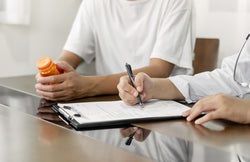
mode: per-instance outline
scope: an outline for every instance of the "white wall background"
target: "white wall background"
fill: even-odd
[[[49,56],[56,60],[61,51],[66,39],[78,8],[82,0],[31,0],[31,21],[29,26],[0,24],[0,77],[33,74],[38,72],[35,65],[40,58],[44,56]],[[237,53],[247,33],[250,32],[250,0],[194,0],[196,7],[197,33],[197,37],[219,38],[221,42],[220,46],[219,61],[218,65],[220,66],[221,61],[223,57]]]
[[[31,0],[31,16],[30,25],[25,26],[19,25],[12,25],[0,24],[0,77],[34,74],[38,72],[36,67],[36,63],[41,57],[48,56],[52,57],[52,59],[56,59],[61,52],[65,42],[81,0]],[[238,52],[239,49],[242,44],[247,33],[250,32],[250,0],[194,0],[196,7],[196,23],[197,37],[218,38],[220,39],[220,49],[218,66],[220,66],[222,58]],[[207,161],[204,158],[203,161]]]
[[[24,24],[26,25],[30,23],[30,4],[31,0],[0,0],[0,23],[17,24]]]
[[[196,26],[197,37],[208,37],[212,38],[214,37],[220,39],[220,47],[218,65],[220,67],[222,59],[226,56],[232,55],[238,52],[242,45],[248,33],[250,33],[250,0],[194,0],[196,7],[196,12],[197,28]]]
[[[34,74],[38,72],[36,67],[36,63],[40,58],[45,56],[49,56],[55,59],[58,57],[61,52],[66,39],[69,32],[76,13],[81,2],[81,0],[31,0],[31,20],[30,25],[25,26],[23,25],[14,25],[0,24],[0,77],[13,76],[19,75]]]

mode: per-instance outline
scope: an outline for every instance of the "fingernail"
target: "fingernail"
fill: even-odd
[[[137,134],[140,135],[141,134],[141,130],[136,131]]]
[[[190,121],[190,117],[187,117],[187,121]]]
[[[138,96],[136,95],[138,95],[136,91],[132,94],[136,97]]]
[[[200,124],[201,122],[200,118],[199,120],[198,118],[195,122],[195,124]]]

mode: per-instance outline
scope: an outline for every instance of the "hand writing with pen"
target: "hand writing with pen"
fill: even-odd
[[[141,141],[143,141],[147,138],[151,131],[149,130],[137,127],[131,127],[127,128],[122,128],[120,129],[120,133],[123,138],[128,137],[129,137],[129,138],[126,143],[126,145],[130,145],[130,142],[131,144],[133,138],[137,141],[143,142]]]

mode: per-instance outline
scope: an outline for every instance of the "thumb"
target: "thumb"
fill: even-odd
[[[65,72],[70,72],[75,70],[72,66],[67,63],[68,62],[60,61],[62,62],[57,62],[56,64],[59,69]]]
[[[145,79],[145,74],[143,73],[138,73],[135,78],[135,84],[137,91],[142,92],[143,90],[143,83]]]

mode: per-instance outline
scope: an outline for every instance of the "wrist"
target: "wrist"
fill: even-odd
[[[88,95],[89,97],[94,96],[108,94],[117,94],[118,92],[116,85],[118,84],[117,81],[118,80],[114,78],[110,75],[107,75],[103,76],[87,76],[89,84],[88,85]]]
[[[80,86],[78,90],[75,90],[79,92],[78,95],[82,97],[88,97],[95,96],[96,94],[96,82],[94,78],[95,77],[89,76],[81,76],[80,82],[81,86],[81,89]]]
[[[161,85],[159,82],[160,81],[154,78],[152,80],[152,90],[151,95],[152,93],[152,99],[160,99],[161,91],[160,93]]]
[[[100,95],[105,95],[103,94],[109,95],[118,94],[117,84],[119,83],[119,78],[124,74],[115,74],[111,75],[95,76],[83,76],[83,79],[86,79],[82,81],[82,83],[85,89],[85,97],[89,96],[88,97]],[[86,81],[87,79],[87,83]]]
[[[97,76],[86,76],[85,80],[86,79],[88,80],[88,84],[84,85],[87,87],[87,91],[86,93],[88,97],[95,96],[99,95],[100,91],[99,89],[101,81],[99,77]]]
[[[162,99],[177,100],[181,100],[185,99],[183,95],[181,93],[171,81],[171,80],[164,78],[156,78],[158,79],[153,79],[153,92],[152,94],[153,98],[158,99]]]

